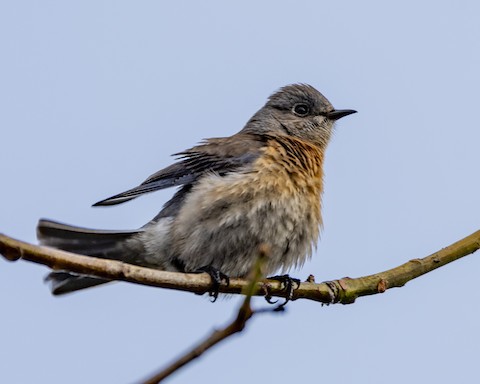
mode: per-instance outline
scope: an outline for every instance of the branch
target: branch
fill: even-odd
[[[236,317],[229,325],[222,329],[214,331],[210,336],[191,350],[168,366],[143,382],[143,384],[156,384],[169,376],[184,366],[200,356],[209,349],[215,345],[236,333],[243,331],[248,320],[257,312],[253,311],[250,305],[252,295],[254,294],[256,286],[263,276],[262,270],[265,260],[268,256],[268,247],[262,246],[259,253],[259,256],[250,274],[251,276],[244,292],[246,296],[242,304],[239,309]]]
[[[91,275],[113,280],[117,280],[158,287],[193,292],[199,294],[207,293],[211,288],[211,281],[209,276],[205,274],[191,274],[161,271],[132,265],[117,261],[84,256],[50,248],[30,244],[0,234],[0,253],[7,259],[13,261],[21,259],[45,265],[53,269],[67,270],[76,273]],[[339,303],[346,304],[353,303],[357,297],[381,293],[388,289],[405,285],[407,282],[472,253],[480,248],[480,230],[459,241],[423,259],[414,259],[393,269],[360,278],[344,278],[324,283],[317,284],[310,279],[302,284],[293,292],[293,299],[303,298],[326,303]],[[285,292],[280,282],[269,280],[265,280],[256,283],[255,288],[252,295],[265,295],[266,285],[271,296],[285,297]],[[222,285],[219,290],[223,293],[240,294],[249,284],[249,280],[232,278],[228,287]]]

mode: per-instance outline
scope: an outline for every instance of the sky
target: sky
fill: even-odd
[[[34,243],[36,221],[42,217],[96,229],[134,229],[148,222],[175,191],[164,190],[116,207],[92,208],[92,203],[132,187],[173,161],[170,155],[190,147],[204,138],[227,136],[237,132],[274,91],[286,84],[304,82],[321,90],[337,109],[350,108],[359,112],[339,121],[326,157],[323,205],[324,230],[312,260],[291,275],[304,279],[311,273],[319,281],[362,276],[392,268],[413,258],[424,257],[480,229],[479,202],[480,127],[478,120],[480,77],[480,4],[475,1],[397,1],[245,1],[234,3],[218,1],[21,1],[0,3],[0,139],[0,232]],[[358,299],[355,304],[324,306],[304,299],[290,303],[285,314],[266,314],[252,319],[245,331],[209,352],[171,378],[171,383],[326,382],[334,380],[341,383],[472,382],[479,376],[478,358],[480,354],[478,273],[480,254],[474,254],[383,294]],[[0,383],[134,383],[154,372],[233,317],[242,298],[223,299],[211,305],[207,297],[120,282],[62,297],[52,297],[43,280],[48,268],[23,261],[13,263],[0,259]],[[253,304],[259,309],[268,305],[259,297]]]

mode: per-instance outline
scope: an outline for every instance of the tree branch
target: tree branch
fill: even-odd
[[[208,292],[211,287],[211,281],[209,276],[205,274],[190,274],[160,271],[136,266],[113,260],[107,260],[84,256],[54,249],[30,244],[0,234],[0,253],[7,259],[13,261],[21,259],[45,265],[56,270],[67,270],[75,273],[86,274],[114,280],[126,281],[139,284],[186,291],[202,294]],[[293,299],[303,298],[326,303],[341,303],[346,304],[353,303],[357,297],[381,293],[390,288],[403,286],[409,281],[433,270],[472,253],[480,248],[480,230],[423,259],[414,259],[393,269],[360,278],[344,278],[324,283],[316,284],[310,278],[308,282],[303,283],[294,291]],[[252,295],[265,295],[266,286],[271,296],[285,297],[285,292],[280,282],[269,280],[264,280],[256,283]],[[228,287],[221,285],[219,292],[239,294],[249,285],[249,280],[232,278]]]
[[[215,345],[236,333],[243,331],[247,322],[256,312],[252,310],[250,305],[252,296],[255,292],[256,286],[263,276],[262,269],[264,265],[264,260],[269,256],[268,247],[265,246],[260,248],[259,256],[251,272],[249,282],[245,289],[242,293],[246,295],[245,299],[239,309],[236,317],[229,325],[222,329],[214,331],[209,337],[165,368],[143,382],[143,384],[157,384],[184,366],[200,356],[209,349]]]

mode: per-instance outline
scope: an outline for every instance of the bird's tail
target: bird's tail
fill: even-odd
[[[131,255],[125,254],[129,252],[125,242],[140,230],[122,231],[96,230],[78,227],[43,219],[38,222],[37,231],[37,237],[41,245],[52,247],[79,254],[108,259],[123,260]],[[109,282],[109,280],[83,275],[77,275],[69,272],[61,271],[56,271],[49,274],[45,279],[51,283],[51,290],[54,295],[59,295],[90,287]]]

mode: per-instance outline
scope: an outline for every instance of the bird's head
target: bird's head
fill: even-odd
[[[296,84],[286,86],[270,96],[265,106],[255,114],[243,130],[259,133],[279,132],[299,138],[320,146],[325,147],[330,139],[335,121],[356,111],[348,109],[340,110],[336,110],[328,100],[318,91],[312,86],[305,84]]]

